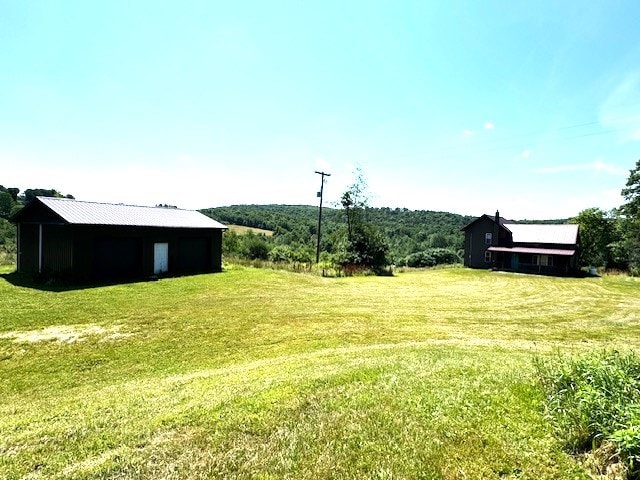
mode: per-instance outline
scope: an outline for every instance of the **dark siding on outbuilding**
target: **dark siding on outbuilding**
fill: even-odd
[[[20,241],[18,247],[19,265],[20,271],[34,273],[38,273],[38,265],[39,225],[35,224],[20,224]]]
[[[148,227],[76,226],[74,236],[76,254],[74,258],[77,272],[83,276],[95,279],[100,278],[116,278],[152,276],[154,267],[154,243],[167,243],[169,252],[169,267],[168,274],[188,274],[221,271],[221,230],[162,228]]]
[[[94,253],[93,260],[92,277],[97,278],[128,278],[139,277],[143,275],[142,248],[143,243],[142,238],[118,238],[108,237],[94,239],[93,251]]]
[[[154,272],[154,243],[168,243],[168,275],[205,273],[221,271],[223,228],[198,228],[115,225],[70,224],[41,204],[34,203],[29,209],[25,208],[16,221],[19,231],[19,257],[18,268],[20,272],[31,274],[41,273],[48,276],[71,277],[80,280],[106,280],[150,277]],[[42,235],[42,250],[40,253],[40,231]]]
[[[42,267],[43,273],[68,274],[73,271],[73,240],[66,235],[66,226],[62,225],[42,225],[43,235]]]
[[[182,272],[187,273],[196,271],[200,268],[202,263],[211,265],[211,246],[212,242],[208,242],[206,238],[183,238],[178,240],[177,245],[177,261]]]

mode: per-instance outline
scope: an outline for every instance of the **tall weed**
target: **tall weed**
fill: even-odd
[[[16,250],[15,245],[0,245],[0,265],[14,265],[16,262]]]
[[[621,462],[625,464],[629,478],[640,478],[640,357],[632,352],[609,351],[576,358],[562,358],[549,361],[537,360],[536,364],[539,380],[546,393],[546,413],[553,422],[559,436],[569,449],[575,453],[598,449],[601,445],[613,443],[616,453],[610,462]]]

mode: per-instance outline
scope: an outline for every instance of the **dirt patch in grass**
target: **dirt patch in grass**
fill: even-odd
[[[16,343],[32,343],[53,341],[61,343],[73,343],[85,340],[91,336],[99,336],[101,341],[111,341],[131,336],[131,333],[120,332],[121,326],[117,325],[106,328],[96,325],[88,324],[90,325],[63,325],[47,327],[42,329],[23,331],[11,331],[0,334],[0,339],[9,339]]]

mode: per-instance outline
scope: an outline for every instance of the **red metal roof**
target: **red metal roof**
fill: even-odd
[[[572,256],[575,254],[575,250],[554,249],[540,248],[512,247],[513,248],[505,247],[490,247],[486,250],[494,252],[521,253],[536,254],[551,255]]]

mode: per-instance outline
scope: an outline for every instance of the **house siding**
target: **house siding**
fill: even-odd
[[[464,253],[465,251],[464,265],[473,268],[491,268],[492,264],[485,262],[485,252],[489,246],[496,245],[500,234],[499,228],[494,221],[486,217],[480,219],[466,228],[465,233],[465,238]],[[492,233],[492,241],[490,245],[485,243],[485,237],[487,233]]]
[[[576,269],[575,260],[576,256],[548,255],[552,259],[550,265],[534,264],[534,254],[526,253],[518,253],[496,252],[494,268],[501,270],[515,271],[525,273],[534,273],[554,275],[566,275],[571,273]]]
[[[577,261],[578,257],[579,231],[575,230],[572,234],[567,232],[568,225],[557,225],[555,232],[550,232],[548,228],[542,230],[539,225],[529,225],[533,230],[523,231],[522,224],[513,224],[506,222],[496,213],[495,218],[483,215],[463,228],[465,235],[465,252],[464,265],[473,268],[488,268],[529,273],[537,273],[555,275],[567,275],[574,274],[578,269]],[[492,233],[491,246],[485,242],[485,237],[488,233]],[[548,243],[544,240],[552,238],[565,243]],[[531,252],[514,251],[510,249],[538,249]],[[508,228],[514,225],[514,232],[518,233],[518,237]],[[490,247],[498,247],[493,251],[487,251]],[[570,240],[570,235],[575,235],[574,241]],[[566,254],[557,251],[564,250]]]

